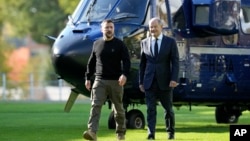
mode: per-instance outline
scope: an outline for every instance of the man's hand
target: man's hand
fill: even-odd
[[[145,91],[144,86],[143,85],[139,85],[139,87],[140,91],[144,93]]]
[[[125,75],[122,75],[120,76],[118,81],[120,86],[124,86],[126,84],[127,78]]]
[[[169,87],[176,88],[174,87],[178,86],[178,83],[175,81],[170,81]]]
[[[91,81],[90,80],[86,80],[85,83],[85,85],[86,89],[90,91],[91,87]]]

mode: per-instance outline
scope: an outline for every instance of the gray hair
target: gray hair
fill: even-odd
[[[149,24],[153,22],[153,21],[157,21],[159,23],[157,24],[163,25],[163,24],[162,20],[158,17],[153,17],[155,18],[151,18],[149,22]]]

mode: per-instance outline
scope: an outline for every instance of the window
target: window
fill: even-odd
[[[243,7],[241,10],[240,15],[241,25],[242,31],[246,34],[250,34],[250,7]]]
[[[112,9],[112,8],[117,1],[118,0],[93,0],[88,3],[88,6],[84,7],[86,8],[81,16],[82,16],[80,22],[85,22],[90,21],[99,22],[106,18],[106,16],[109,14]]]
[[[195,25],[208,25],[209,23],[209,7],[207,6],[196,6],[195,13]]]

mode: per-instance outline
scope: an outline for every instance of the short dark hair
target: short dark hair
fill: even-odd
[[[104,23],[112,23],[114,22],[110,19],[104,19],[101,24],[102,25]]]

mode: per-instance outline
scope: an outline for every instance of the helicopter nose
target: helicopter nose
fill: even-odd
[[[56,73],[63,79],[67,81],[73,82],[77,80],[81,82],[84,78],[84,74],[86,70],[86,66],[91,50],[93,42],[91,40],[85,39],[86,40],[80,39],[70,40],[66,38],[60,38],[55,41],[55,42],[52,48],[52,64],[54,68]],[[75,79],[73,80],[68,80],[70,79]]]

